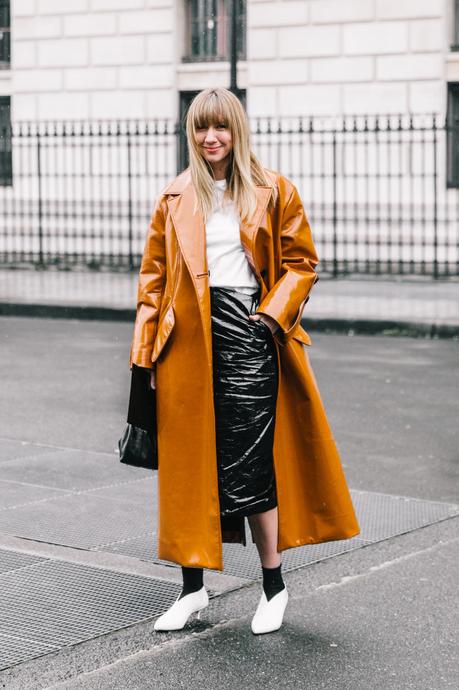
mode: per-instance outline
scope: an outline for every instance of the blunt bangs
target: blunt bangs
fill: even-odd
[[[225,116],[225,105],[215,92],[208,94],[203,98],[197,100],[191,108],[192,122],[193,129],[205,128],[211,125],[224,124],[228,127],[231,125],[227,113]]]

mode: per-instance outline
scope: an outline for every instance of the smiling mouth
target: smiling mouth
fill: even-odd
[[[218,150],[219,150],[220,147],[216,146],[218,147],[212,147],[214,148],[208,147],[204,149],[209,152],[214,152]]]

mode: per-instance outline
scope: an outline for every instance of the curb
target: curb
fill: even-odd
[[[459,339],[459,324],[445,324],[389,320],[358,319],[320,318],[312,319],[306,318],[302,320],[302,324],[305,329],[318,332],[353,335],[380,335],[402,337]]]
[[[0,316],[19,316],[45,318],[53,318],[110,321],[134,321],[136,313],[134,309],[97,306],[64,305],[52,304],[7,303],[6,303],[0,303]]]
[[[381,335],[397,337],[413,337],[455,339],[459,339],[459,324],[445,324],[390,320],[360,319],[344,319],[329,317],[322,318],[304,318],[301,323],[306,330],[324,333],[354,335]],[[0,316],[22,316],[26,317],[88,320],[128,322],[135,322],[135,309],[98,306],[62,305],[54,304],[0,303]]]

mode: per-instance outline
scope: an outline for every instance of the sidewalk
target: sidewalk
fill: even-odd
[[[359,277],[334,280],[322,277],[314,287],[303,314],[303,324],[307,330],[361,334],[405,335],[431,337],[459,337],[459,280],[437,281],[429,279]],[[16,270],[2,270],[0,274],[0,315],[22,315],[88,319],[131,321],[134,317],[137,274]]]
[[[321,345],[310,353],[339,445],[362,532],[352,539],[287,549],[283,554],[283,571],[290,598],[283,628],[273,635],[253,636],[249,626],[261,592],[259,559],[247,527],[248,545],[224,544],[224,571],[205,570],[211,604],[181,632],[157,634],[153,628],[155,618],[167,609],[181,589],[180,566],[157,557],[157,473],[121,465],[115,447],[125,423],[129,374],[127,359],[132,323],[1,317],[0,379],[3,387],[0,402],[0,687],[9,690],[176,690],[216,690],[283,690],[301,688],[336,690],[448,690],[457,686],[456,601],[459,507],[456,488],[457,342],[441,340],[316,336]]]

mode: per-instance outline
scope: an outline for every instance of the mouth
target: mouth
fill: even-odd
[[[222,147],[218,146],[216,147],[204,147],[207,152],[212,153],[216,152],[217,151]]]

